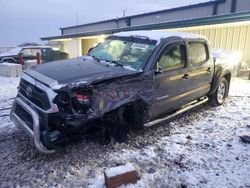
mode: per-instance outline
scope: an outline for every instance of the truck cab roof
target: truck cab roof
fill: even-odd
[[[157,45],[158,44],[163,40],[172,37],[179,37],[183,39],[200,39],[207,40],[207,38],[201,35],[194,34],[190,33],[182,32],[161,31],[145,30],[141,30],[139,31],[135,31],[121,32],[113,34],[113,36],[124,37],[132,37],[145,39],[146,38],[148,39],[157,41]]]

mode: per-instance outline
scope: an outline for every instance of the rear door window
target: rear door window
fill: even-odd
[[[205,62],[209,59],[207,45],[203,42],[189,42],[189,61],[191,65],[199,65]]]
[[[30,49],[24,49],[20,52],[24,54],[22,55],[31,56],[32,56],[32,50]]]

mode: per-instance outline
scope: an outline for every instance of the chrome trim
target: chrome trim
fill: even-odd
[[[160,97],[156,98],[157,102],[158,101],[165,99],[169,97],[169,95],[167,95]]]
[[[46,86],[40,82],[36,80],[30,76],[26,74],[23,74],[22,79],[23,79],[33,85],[46,92],[47,96],[49,100],[50,105],[50,109],[48,110],[44,110],[39,107],[33,103],[27,98],[25,97],[20,93],[18,93],[19,96],[20,94],[23,98],[31,103],[37,108],[41,111],[45,113],[51,113],[58,112],[59,110],[56,104],[54,103],[53,102],[54,98],[56,97],[57,93],[55,92],[50,88]]]
[[[59,85],[58,81],[57,81],[42,74],[38,72],[31,69],[26,70],[24,72],[25,74],[35,78],[36,79],[41,82],[47,85],[51,88],[55,87],[55,86]]]
[[[39,152],[46,154],[51,154],[55,152],[55,150],[50,150],[46,148],[43,144],[41,140],[40,126],[39,121],[39,117],[38,113],[29,106],[19,98],[16,98],[13,104],[10,116],[11,120],[19,127],[23,130],[33,139],[35,147],[37,148]],[[32,116],[33,126],[33,130],[20,118],[19,117],[15,112],[16,106],[16,104],[19,104],[23,108]]]
[[[145,127],[149,127],[154,125],[163,121],[165,121],[173,117],[175,117],[175,116],[187,111],[188,110],[193,108],[204,103],[208,101],[208,98],[207,97],[205,98],[204,99],[200,101],[196,100],[198,101],[185,107],[176,112],[165,117],[154,120],[150,122],[144,124]]]

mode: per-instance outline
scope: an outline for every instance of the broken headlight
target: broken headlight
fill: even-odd
[[[79,88],[75,90],[73,95],[72,98],[73,103],[75,110],[85,112],[91,107],[92,101],[92,93],[90,89],[84,88]]]
[[[68,111],[70,107],[70,97],[68,93],[66,92],[61,92],[55,97],[54,102],[56,104],[57,104],[59,110],[62,111]]]

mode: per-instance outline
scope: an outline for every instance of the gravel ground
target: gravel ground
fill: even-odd
[[[0,187],[104,187],[103,169],[124,164],[130,162],[140,171],[141,179],[136,185],[130,185],[127,187],[184,187],[250,187],[250,145],[242,143],[239,138],[240,135],[250,134],[250,82],[240,82],[244,87],[244,93],[239,87],[239,82],[232,83],[231,95],[222,107],[213,108],[205,104],[179,116],[170,120],[152,127],[146,128],[139,132],[130,132],[129,139],[126,143],[119,144],[113,141],[107,146],[103,146],[93,141],[86,143],[73,143],[67,146],[64,150],[49,156],[42,155],[37,152],[26,135],[12,124],[8,117],[0,117]],[[12,98],[16,91],[13,89],[17,82],[15,79],[12,83],[1,82],[0,76],[0,84],[5,84],[10,87],[12,91],[8,90],[4,93],[0,94],[0,108],[8,107],[12,102],[9,100],[4,100],[7,96]],[[0,111],[0,115],[4,113]]]

